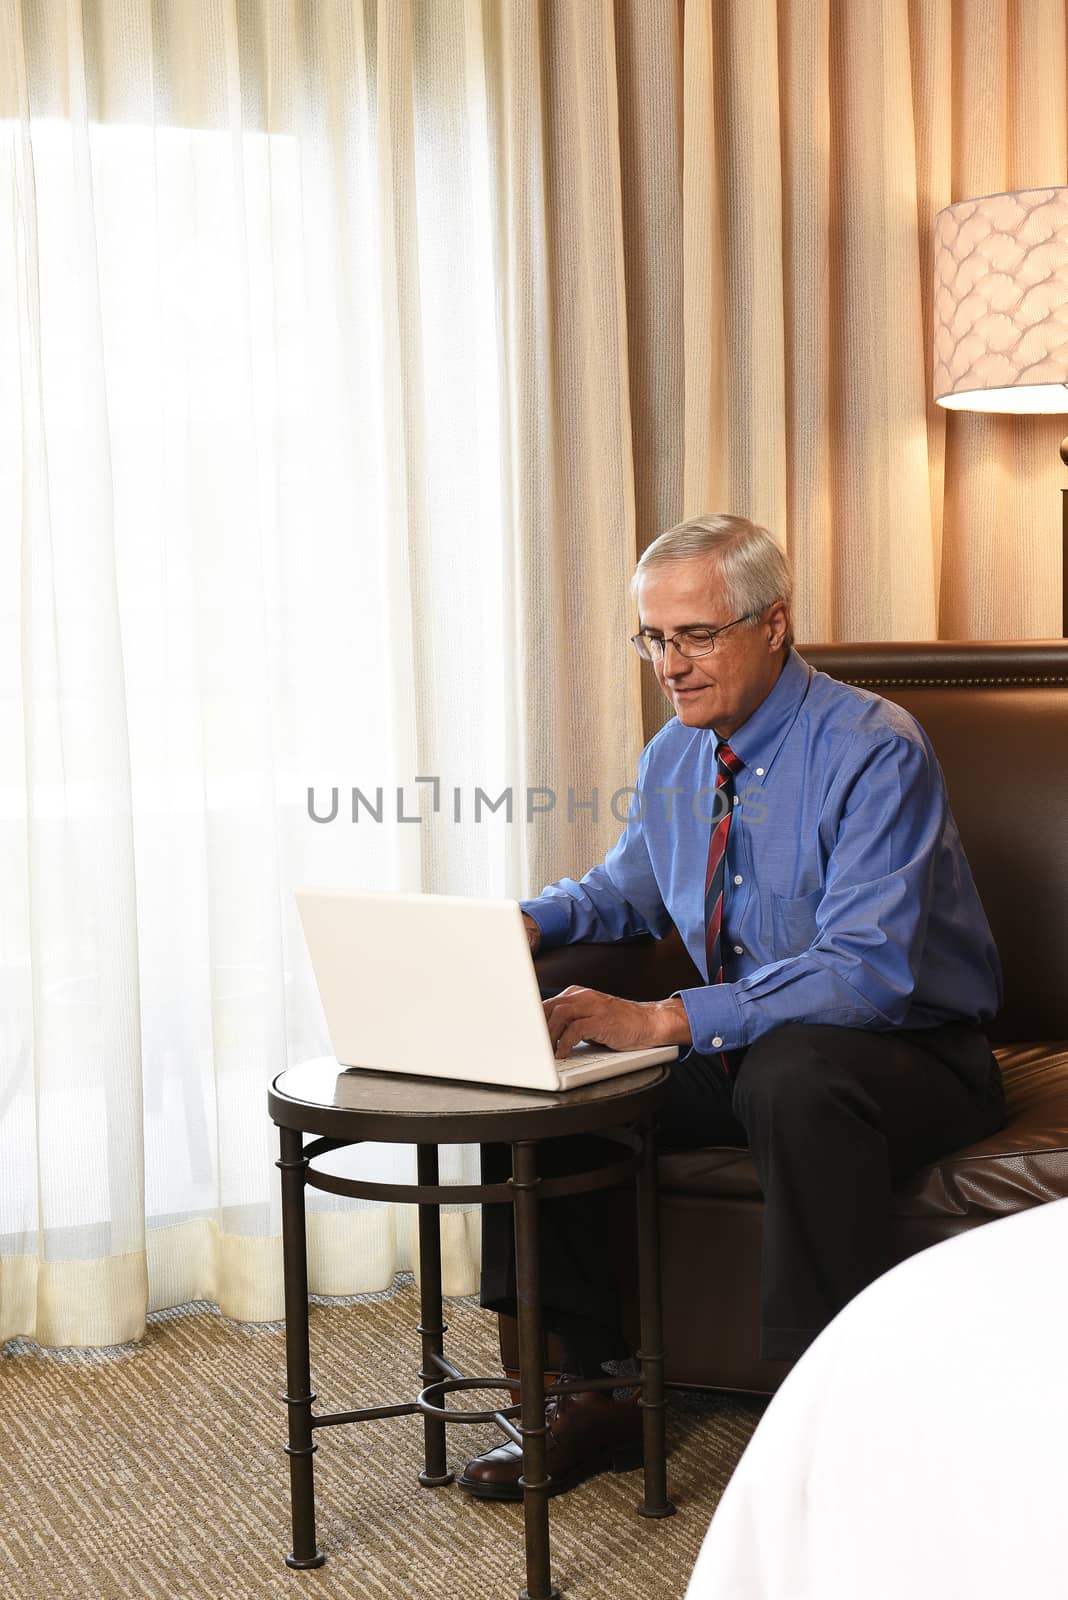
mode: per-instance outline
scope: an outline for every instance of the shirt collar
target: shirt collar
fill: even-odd
[[[769,770],[795,718],[808,689],[813,670],[791,646],[787,653],[779,676],[770,692],[753,713],[735,732],[728,742],[731,749],[754,775],[763,778]]]

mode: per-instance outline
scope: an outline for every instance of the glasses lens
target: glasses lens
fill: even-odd
[[[710,629],[691,629],[680,632],[675,638],[674,643],[680,654],[688,658],[698,657],[712,651],[715,646],[715,635]]]

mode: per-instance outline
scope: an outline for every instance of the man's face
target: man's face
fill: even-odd
[[[741,623],[716,639],[714,652],[697,658],[683,657],[669,642],[662,658],[653,660],[657,678],[680,722],[687,726],[713,728],[726,739],[758,708],[776,682],[783,663],[783,642],[788,624],[787,606],[779,601],[764,610],[755,622]],[[716,560],[703,558],[671,560],[641,576],[638,588],[639,626],[668,638],[683,629],[696,626],[718,627],[735,620],[728,608]]]

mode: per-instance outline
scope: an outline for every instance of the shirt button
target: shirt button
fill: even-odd
[[[740,885],[744,882],[743,876],[739,874],[734,876],[733,881],[735,885]]]
[[[736,795],[733,798],[733,804],[737,806],[740,802],[740,797]]]
[[[744,953],[744,948],[740,945],[734,945],[733,947],[734,953],[740,955]]]
[[[715,1036],[711,1042],[713,1047],[717,1049],[721,1048],[723,1044],[723,1039],[719,1036]]]
[[[757,767],[755,770],[756,775],[763,776],[766,770],[762,767]]]

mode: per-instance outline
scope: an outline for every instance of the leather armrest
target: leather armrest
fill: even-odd
[[[701,986],[704,980],[693,964],[677,931],[673,929],[662,941],[647,937],[622,943],[577,943],[556,947],[535,956],[535,966],[543,998],[556,994],[569,985],[578,984],[623,998],[635,1000],[657,1000],[665,998],[678,989]]]

